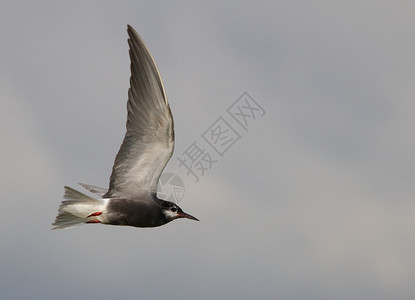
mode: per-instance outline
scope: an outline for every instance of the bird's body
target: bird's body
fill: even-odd
[[[75,225],[87,223],[100,223],[114,225],[126,225],[138,227],[154,227],[163,225],[177,218],[197,219],[190,215],[185,213],[174,203],[157,198],[156,194],[159,177],[173,152],[174,144],[174,129],[173,120],[159,72],[149,51],[142,40],[132,27],[128,26],[131,66],[130,88],[128,94],[127,109],[128,113],[125,138],[115,159],[108,190],[90,185],[80,184],[90,191],[102,197],[102,199],[95,199],[71,188],[65,187],[65,199],[60,206],[58,216],[53,224],[55,229],[71,227]]]

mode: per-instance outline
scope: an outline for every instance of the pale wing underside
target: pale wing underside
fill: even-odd
[[[109,190],[104,197],[113,197],[119,195],[137,195],[150,192],[156,194],[158,181],[161,173],[172,154],[174,145],[174,137],[173,120],[160,75],[153,59],[150,53],[142,40],[132,27],[128,26],[131,66],[130,88],[128,94],[127,108],[128,112],[127,123],[127,131],[120,149],[116,157],[110,179]]]

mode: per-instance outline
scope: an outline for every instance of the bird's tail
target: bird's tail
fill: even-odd
[[[106,199],[96,199],[82,193],[72,188],[65,186],[64,201],[60,204],[58,215],[52,225],[56,226],[52,229],[59,229],[68,228],[86,223],[102,223],[103,219],[101,215],[105,209],[107,201]]]

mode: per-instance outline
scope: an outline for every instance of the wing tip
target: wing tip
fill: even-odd
[[[137,39],[142,41],[142,39],[135,29],[131,26],[132,25],[127,24],[127,32],[129,36],[130,39]]]

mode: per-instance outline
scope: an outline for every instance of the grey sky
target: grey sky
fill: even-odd
[[[0,224],[0,299],[403,299],[414,299],[415,264],[412,257],[415,250],[415,146],[414,133],[415,31],[414,4],[409,1],[261,1],[254,4],[247,1],[171,2],[151,1],[73,1],[69,2],[43,1],[1,1],[0,6],[0,113],[2,205]],[[106,187],[113,161],[124,135],[129,70],[126,24],[131,24],[147,43],[160,69],[175,120],[176,149],[166,171],[179,173],[186,183],[186,194],[179,206],[200,219],[201,223],[179,220],[160,228],[148,229],[92,225],[59,231],[50,231],[65,185],[81,189],[78,181]],[[246,90],[266,111],[266,115],[251,124],[248,131],[196,184],[176,160]]]

